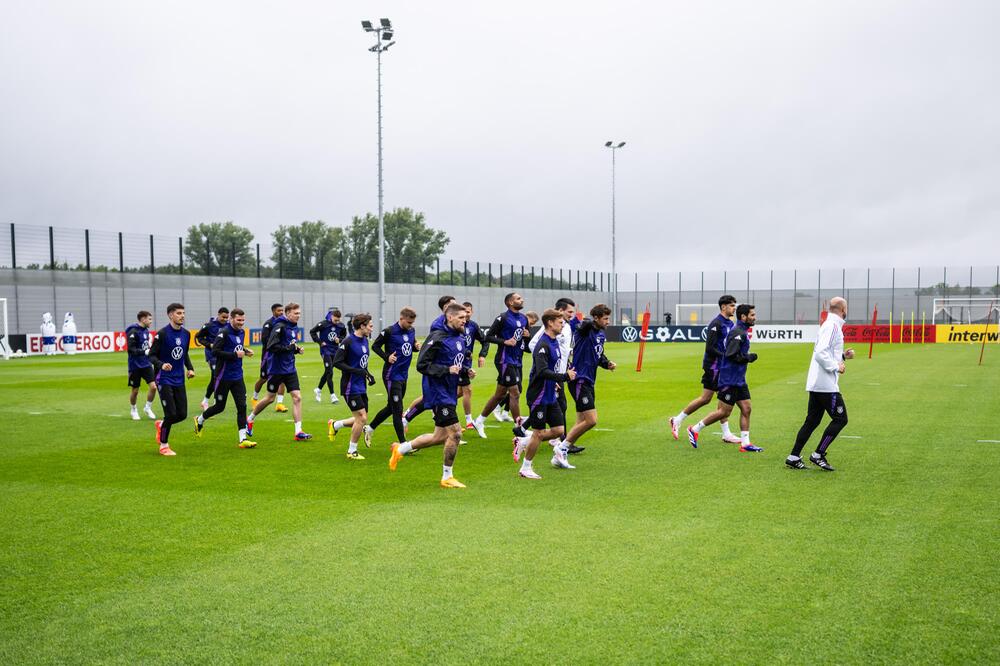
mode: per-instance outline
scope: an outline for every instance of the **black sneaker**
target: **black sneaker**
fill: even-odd
[[[526,432],[522,425],[517,425],[512,429],[512,433],[517,437],[523,437],[527,436]]]
[[[792,469],[806,469],[806,465],[804,463],[801,458],[793,460],[786,458],[785,463],[786,466]]]
[[[831,472],[835,470],[822,455],[818,455],[814,453],[810,457],[810,462],[811,462],[821,468],[822,470]]]
[[[570,445],[567,449],[567,453],[572,454],[578,454],[584,451],[586,447],[581,447],[574,445]]]

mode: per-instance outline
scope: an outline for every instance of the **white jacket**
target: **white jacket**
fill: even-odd
[[[556,338],[559,344],[561,357],[556,369],[557,373],[566,373],[568,367],[568,363],[573,336],[572,329],[569,322],[564,321],[562,331],[558,334]],[[535,334],[530,341],[528,347],[532,354],[545,330],[543,325]]]
[[[839,363],[843,360],[844,346],[844,341],[842,329],[844,321],[839,315],[830,312],[820,328],[808,372],[806,390],[811,392],[830,393],[839,392]]]

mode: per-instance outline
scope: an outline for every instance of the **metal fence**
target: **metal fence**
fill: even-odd
[[[774,323],[815,323],[831,297],[842,296],[848,299],[850,320],[871,322],[876,307],[879,322],[900,321],[900,317],[932,320],[934,298],[1000,298],[1000,265],[988,266],[952,266],[901,268],[890,267],[780,270],[697,271],[619,274],[618,299],[620,321],[633,321],[649,305],[653,322],[681,324],[702,324],[718,311],[712,308],[677,308],[679,304],[713,304],[724,293],[732,294],[741,302],[755,304],[758,321]],[[988,308],[983,306],[984,317]]]
[[[377,242],[373,241],[358,255],[337,248],[276,246],[269,242],[213,243],[207,237],[193,244],[180,237],[57,227],[43,227],[10,223],[8,233],[0,234],[0,268],[97,272],[319,280],[335,280],[343,282],[376,282],[378,278]],[[537,266],[434,257],[426,262],[387,251],[385,271],[386,281],[392,283],[523,289],[568,289],[576,291],[602,291],[609,283],[610,274],[567,267]]]

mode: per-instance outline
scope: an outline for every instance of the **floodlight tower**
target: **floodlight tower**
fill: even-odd
[[[385,247],[383,197],[382,121],[381,57],[382,53],[386,51],[396,43],[393,39],[394,31],[389,19],[381,18],[377,27],[371,21],[363,20],[361,24],[365,32],[374,33],[376,43],[367,50],[377,54],[378,131],[378,238],[379,242],[378,255],[379,309],[378,313],[379,323],[379,331],[385,328]]]
[[[624,147],[626,142],[622,141],[616,144],[610,140],[605,143],[605,147],[611,149],[612,161],[612,275],[613,283],[609,285],[612,291],[612,305],[613,315],[612,322],[614,326],[620,324],[620,316],[618,312],[618,296],[617,281],[618,277],[616,267],[616,223],[615,166],[616,168],[615,158],[617,150]]]

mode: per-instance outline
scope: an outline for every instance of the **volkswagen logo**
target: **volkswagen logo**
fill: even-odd
[[[622,329],[622,340],[626,342],[634,342],[638,340],[639,332],[635,327],[629,326]]]
[[[702,341],[707,341],[707,333],[708,327],[703,327],[701,331],[700,338],[701,336]]]

